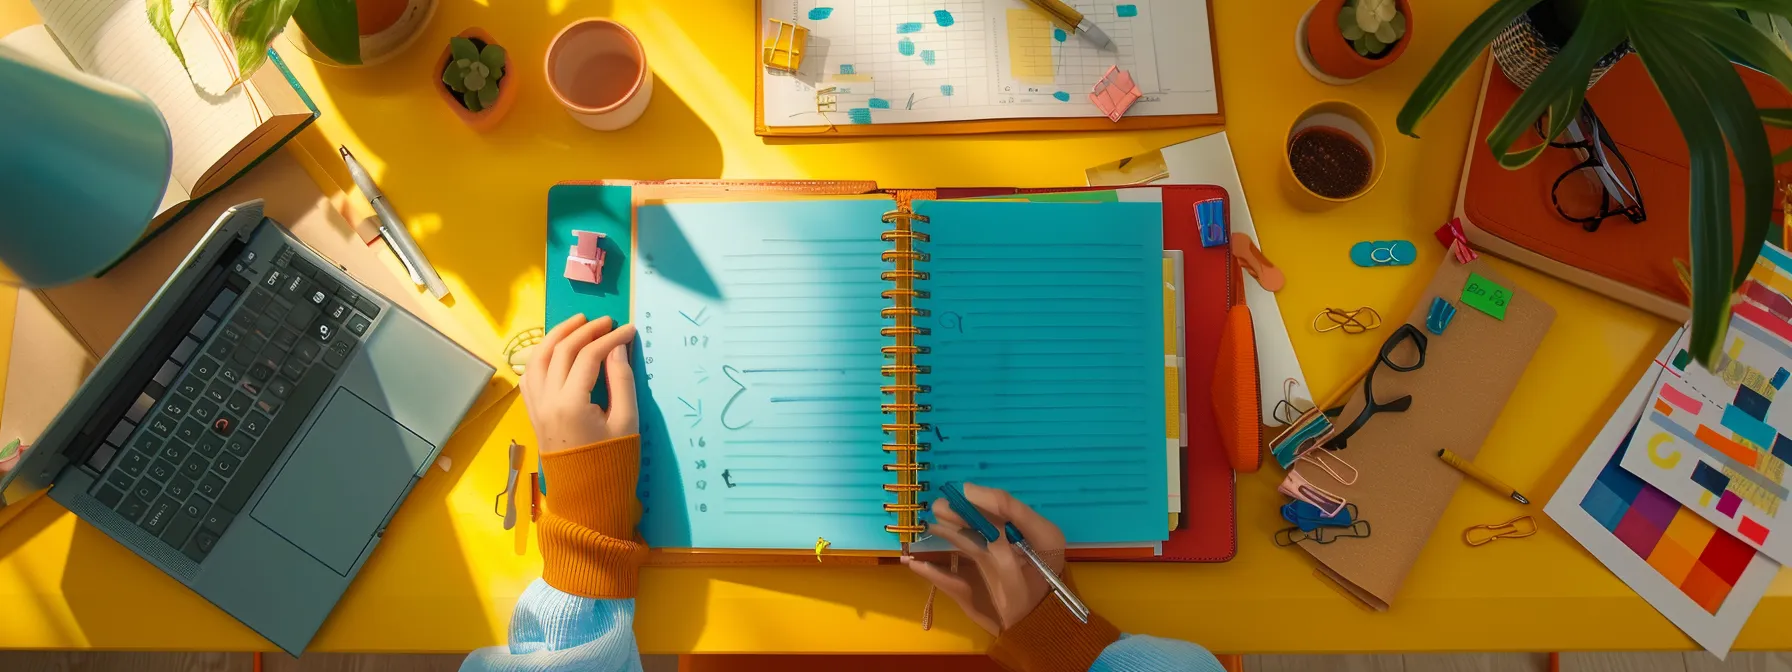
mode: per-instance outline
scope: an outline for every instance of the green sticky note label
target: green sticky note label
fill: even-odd
[[[1461,297],[1461,302],[1497,319],[1503,320],[1510,302],[1513,297],[1511,290],[1476,273],[1470,273],[1464,287]]]

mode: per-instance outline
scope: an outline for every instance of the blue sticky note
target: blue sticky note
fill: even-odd
[[[1771,380],[1771,385],[1776,389],[1781,389],[1792,375],[1786,368],[1779,368]]]
[[[675,203],[638,208],[634,305],[638,332],[636,381],[642,434],[644,515],[639,528],[651,547],[810,548],[819,535],[838,549],[896,550],[900,539],[882,528],[897,521],[881,507],[895,499],[881,487],[893,481],[884,450],[881,346],[894,342],[879,331],[891,322],[878,313],[890,303],[878,294],[891,284],[878,276],[894,266],[880,259],[888,200]]]
[[[1697,484],[1714,495],[1721,495],[1731,482],[1730,478],[1703,461],[1695,463],[1694,469],[1690,477]]]
[[[1722,426],[1758,447],[1767,448],[1772,446],[1776,434],[1773,428],[1761,420],[1756,418],[1737,406],[1732,405],[1726,407],[1721,420]]]
[[[1166,538],[1162,310],[1162,204],[1133,202],[1090,203],[922,201],[914,209],[930,219],[917,227],[931,237],[919,247],[931,257],[925,265],[930,277],[914,282],[915,289],[928,292],[928,316],[916,319],[929,333],[915,337],[915,344],[929,349],[925,419],[944,436],[929,442],[927,481],[965,481],[1006,489],[1058,524],[1073,542],[1157,541]]]
[[[1751,416],[1758,420],[1764,420],[1771,403],[1767,398],[1746,385],[1738,385],[1732,406],[1740,408]]]

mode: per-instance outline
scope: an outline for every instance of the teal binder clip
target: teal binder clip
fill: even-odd
[[[1392,266],[1403,266],[1412,264],[1416,260],[1417,248],[1411,241],[1402,240],[1392,241],[1365,241],[1357,243],[1350,249],[1349,255],[1352,262],[1361,267]]]
[[[1435,297],[1429,309],[1425,327],[1434,335],[1442,335],[1455,316],[1457,309],[1442,297]]]

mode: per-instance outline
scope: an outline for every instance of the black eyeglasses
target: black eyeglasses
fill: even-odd
[[[1424,364],[1429,339],[1422,331],[1410,324],[1403,324],[1382,345],[1376,363],[1364,377],[1363,386],[1365,402],[1363,409],[1351,423],[1322,444],[1325,449],[1334,450],[1345,448],[1348,439],[1364,426],[1372,415],[1384,412],[1402,412],[1409,409],[1412,399],[1408,394],[1385,404],[1377,401],[1373,389],[1373,381],[1376,371],[1384,364],[1395,371],[1408,372],[1421,368]],[[1341,406],[1326,412],[1334,417],[1344,411]],[[1400,347],[1408,340],[1412,341],[1412,347]]]
[[[1605,219],[1621,215],[1634,224],[1646,221],[1646,213],[1634,173],[1590,105],[1583,102],[1578,114],[1567,126],[1564,132],[1567,142],[1549,139],[1548,146],[1573,151],[1580,162],[1557,177],[1551,188],[1552,203],[1560,216],[1572,222],[1580,223],[1585,231],[1594,232]],[[1546,133],[1545,118],[1537,120],[1536,129],[1539,137]],[[1577,173],[1581,173],[1583,179],[1569,181]]]

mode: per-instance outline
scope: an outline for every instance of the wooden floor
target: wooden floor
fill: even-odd
[[[1245,656],[1246,672],[1548,672],[1547,654],[1392,654],[1388,655],[1309,656],[1287,655]],[[250,654],[87,652],[0,652],[0,670],[11,672],[247,672],[253,668]],[[1734,653],[1724,663],[1705,653],[1572,653],[1561,655],[1562,672],[1792,672],[1792,653]],[[389,655],[309,654],[298,660],[270,653],[264,657],[264,672],[450,672],[457,669],[464,655]],[[648,656],[643,660],[646,672],[676,672],[678,660],[670,656]]]

